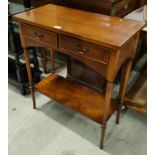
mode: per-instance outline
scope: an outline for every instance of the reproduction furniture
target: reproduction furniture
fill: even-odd
[[[23,54],[20,38],[18,30],[18,24],[14,21],[12,20],[12,16],[20,12],[24,12],[25,11],[24,7],[18,4],[13,3],[9,3],[8,14],[8,48],[9,52],[8,63],[8,82],[18,87],[22,95],[26,95],[28,92],[29,85],[27,72],[25,63],[21,61],[21,57]],[[32,68],[33,80],[34,82],[38,82],[40,81],[40,77],[41,71],[39,70],[39,66],[35,48],[30,48],[32,54],[31,61],[31,65],[32,63],[34,67]]]
[[[122,17],[124,16],[135,9],[135,6],[136,0],[65,0],[25,0],[8,0],[11,1],[25,4],[27,1],[29,6],[31,1],[32,7],[36,7],[44,5],[50,3],[58,5],[65,6],[73,8],[95,12],[103,14],[117,16]],[[69,77],[75,80],[75,79],[79,82],[88,86],[92,88],[96,88],[98,90],[103,91],[101,86],[105,83],[105,82],[102,76],[101,76],[97,73],[91,70],[89,67],[85,66],[81,63],[75,59],[71,59],[64,56],[60,55],[60,53],[55,54],[60,57],[58,59],[63,58],[61,62],[65,59],[67,59],[67,63],[68,71],[67,73]],[[49,58],[47,54],[49,53],[48,51],[40,47],[42,64],[43,64],[44,73],[48,73],[50,69],[47,65]],[[88,78],[93,74],[93,78]],[[75,73],[74,70],[78,70]]]
[[[44,5],[50,3],[58,5],[65,6],[72,8],[80,9],[103,14],[109,15],[122,17],[126,15],[134,10],[138,7],[143,6],[146,1],[147,0],[64,0],[31,0],[32,7],[36,7]],[[98,90],[102,92],[103,92],[103,87],[105,83],[105,79],[97,72],[94,71],[89,67],[83,64],[79,61],[73,58],[70,58],[66,57],[67,61],[67,72],[68,78],[75,80],[80,83],[90,87],[91,88]],[[44,71],[48,73],[49,68],[47,66],[47,61],[49,58],[45,52],[47,53],[42,47],[42,54],[41,58],[43,65]],[[23,2],[20,0],[8,0],[11,1],[15,1],[19,3]],[[62,56],[58,52],[57,55],[60,55],[58,59],[62,58]],[[64,54],[63,56],[65,59]]]
[[[19,22],[21,40],[26,62],[33,103],[33,108],[36,108],[34,89],[45,95],[68,107],[101,124],[101,131],[100,148],[103,148],[105,130],[108,120],[114,112],[116,110],[118,110],[117,102],[111,98],[112,96],[113,84],[119,70],[125,65],[125,71],[121,79],[121,86],[119,98],[120,98],[120,102],[123,102],[125,92],[132,63],[135,53],[140,29],[144,26],[144,23],[131,20],[118,18],[74,9],[49,4],[14,16],[14,19]],[[49,48],[51,53],[51,62],[54,69],[54,55],[55,51],[61,52],[81,62],[105,78],[106,82],[104,87],[105,91],[103,93],[87,87],[75,81],[68,78],[65,78],[53,73],[46,77],[37,84],[34,85],[32,79],[29,56],[27,48],[33,46]]]

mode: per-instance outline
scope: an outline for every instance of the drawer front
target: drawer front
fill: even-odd
[[[123,17],[134,10],[135,8],[135,2],[137,1],[133,0],[124,0],[115,4],[114,9],[115,10],[114,13],[115,11],[114,15],[116,16]]]
[[[36,27],[23,24],[22,26],[23,34],[23,35],[28,37],[36,41],[39,41],[43,43],[49,45],[47,46],[52,46],[57,47],[57,35],[56,33],[45,30],[38,28],[36,28]]]
[[[95,44],[90,43],[80,40],[70,37],[63,35],[61,35],[60,40],[60,47],[62,50],[66,50],[75,54],[77,54],[84,57],[88,58],[94,61],[100,62],[101,63],[106,64],[108,63],[109,53],[109,49],[95,45]]]

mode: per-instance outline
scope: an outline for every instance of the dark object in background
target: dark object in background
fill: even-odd
[[[18,7],[20,6],[13,3],[9,3],[8,8],[8,49],[9,53],[8,64],[8,82],[18,87],[22,95],[26,95],[28,93],[28,89],[29,85],[27,72],[26,68],[26,64],[23,62],[21,62],[21,56],[23,55],[23,51],[22,48],[19,34],[18,25],[15,21],[12,20],[12,15],[25,10],[26,8],[25,9],[22,5],[21,7],[22,9],[16,10],[17,6]],[[37,57],[37,49],[35,48],[29,48],[29,52],[31,52],[31,64],[33,64],[32,71],[33,82],[36,83],[40,81],[40,76],[42,72],[39,69],[39,63]]]
[[[29,87],[28,76],[26,68],[26,64],[21,62],[17,62],[13,59],[12,58],[8,58],[8,75],[9,83],[14,85],[14,86],[18,87],[18,90],[19,88],[21,94],[24,95],[28,94],[30,92]],[[32,70],[33,82],[36,83],[40,81],[40,76],[41,72],[39,71],[35,71],[35,70],[33,67]]]
[[[26,10],[31,8],[31,0],[23,0],[23,4]]]

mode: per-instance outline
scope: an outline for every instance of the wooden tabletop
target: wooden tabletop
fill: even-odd
[[[69,8],[65,7],[48,4],[49,5],[42,6],[23,13],[18,14],[14,16],[15,20],[29,24],[46,29],[69,35],[88,41],[102,45],[111,46],[109,47],[118,48],[120,47],[135,34],[145,25],[145,23],[116,17],[112,17],[95,13],[79,10]]]

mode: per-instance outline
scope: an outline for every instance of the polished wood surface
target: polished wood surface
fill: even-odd
[[[101,63],[106,64],[108,63],[109,55],[109,49],[97,46],[95,44],[87,43],[89,42],[84,42],[81,40],[80,40],[73,38],[62,35],[59,37],[61,37],[60,48],[63,50],[68,50],[72,52],[77,54],[82,55],[87,58]]]
[[[91,119],[101,123],[101,133],[100,148],[103,148],[104,137],[107,121],[114,111],[117,109],[116,104],[113,104],[112,97],[113,85],[119,71],[125,63],[126,65],[126,70],[123,75],[124,79],[121,85],[120,96],[123,100],[132,62],[136,52],[136,48],[138,40],[139,32],[144,25],[144,23],[130,20],[107,16],[99,14],[88,12],[52,5],[47,5],[14,16],[14,19],[19,22],[21,39],[24,50],[27,66],[33,103],[33,108],[36,108],[34,89],[35,89],[61,103],[81,113]],[[33,85],[29,58],[27,48],[32,46],[45,47],[50,48],[51,54],[51,64],[54,64],[54,54],[56,50],[65,54],[69,57],[73,58],[84,64],[98,74],[100,74],[106,80],[104,92],[100,93],[85,87],[80,84],[72,81],[69,78],[65,79],[54,74],[47,77],[37,85]],[[130,64],[126,62],[130,60]]]
[[[93,70],[85,64],[80,62],[80,61],[77,60],[72,58],[68,58],[68,62],[73,62],[71,63],[67,63],[67,78],[68,78],[84,85],[95,90],[100,91],[98,92],[103,92],[105,87],[106,81],[104,77],[95,70]]]
[[[52,32],[41,29],[27,25],[23,24],[22,27],[23,32],[24,36],[29,38],[33,40],[38,42],[38,41],[44,44],[48,44],[46,45],[57,47],[57,34]]]
[[[116,124],[119,124],[120,114],[122,106],[124,102],[124,97],[125,95],[128,82],[128,77],[129,77],[132,65],[132,61],[133,60],[129,59],[128,60],[123,67],[122,70],[120,85],[119,98],[119,102],[118,111],[117,113]]]
[[[118,18],[116,17],[111,17],[95,13],[87,12],[79,10],[74,9],[70,9],[65,7],[58,6],[49,4],[38,8],[33,9],[24,13],[19,14],[14,17],[15,20],[25,23],[35,25],[33,26],[41,27],[45,29],[54,31],[55,32],[59,32],[59,31],[71,36],[73,35],[80,39],[81,39],[102,45],[104,45],[113,48],[118,48],[122,46],[125,42],[127,42],[130,37],[136,34],[137,30],[137,29],[141,29],[144,25],[140,22],[139,23],[131,20]]]
[[[101,124],[102,124],[104,109],[106,105],[104,101],[105,97],[103,94],[96,91],[88,88],[80,84],[77,84],[76,82],[68,80],[58,75],[54,74],[53,75],[49,75],[48,77],[44,79],[39,83],[34,86],[36,90],[55,100],[64,105],[81,113],[91,119]],[[107,119],[109,119],[111,115],[112,115],[116,108],[116,102],[113,100],[111,100],[111,102],[109,110],[108,109]]]
[[[139,7],[144,6],[144,3],[141,3],[147,0],[31,0],[33,8],[34,7],[36,7],[51,3],[52,4],[74,8],[82,10],[86,10],[89,11],[103,14],[108,15],[114,16],[123,17],[128,14],[134,10]],[[104,79],[101,75],[94,72],[93,71],[93,75],[97,78],[95,80],[94,78],[90,79],[90,78],[92,75],[92,71],[89,67],[85,66],[85,68],[82,63],[79,62],[74,59],[68,59],[67,64],[67,76],[79,82],[80,83],[100,91],[103,91],[103,87],[102,87]],[[21,1],[17,0],[8,0],[20,3],[21,3]],[[46,61],[43,62],[44,65],[42,66],[45,66]],[[46,59],[44,58],[44,56],[42,60]],[[136,8],[135,7],[135,2],[136,4]],[[76,70],[76,74],[75,72],[74,70]]]

